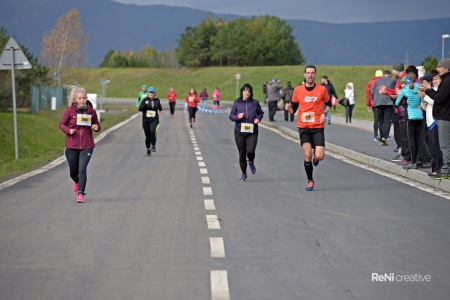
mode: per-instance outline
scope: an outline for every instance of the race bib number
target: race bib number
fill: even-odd
[[[248,133],[253,133],[254,129],[254,124],[252,123],[241,123],[241,132]]]
[[[189,96],[188,101],[192,102],[195,101],[195,97],[190,97]]]
[[[77,114],[77,125],[82,126],[91,126],[92,122],[92,116],[87,114]]]
[[[146,112],[146,117],[147,117],[151,118],[156,116],[156,111],[148,110]]]
[[[315,122],[315,113],[313,112],[303,112],[301,116],[302,122],[307,123],[311,122],[311,123]]]

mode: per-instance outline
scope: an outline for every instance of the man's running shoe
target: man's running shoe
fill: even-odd
[[[388,141],[392,140],[392,136],[389,136],[385,139]]]
[[[73,193],[76,194],[77,194],[79,185],[78,183],[74,182],[73,187]]]
[[[249,161],[248,162],[249,166],[252,174],[255,174],[256,172],[256,168],[253,162]]]
[[[434,180],[439,180],[450,179],[449,174],[445,173],[440,173],[433,177]]]
[[[151,150],[149,149],[147,149],[147,156],[151,156]]]
[[[245,173],[243,173],[241,179],[240,180],[241,182],[245,182],[247,178],[247,174]]]
[[[153,145],[151,151],[154,152],[156,152],[156,147],[154,146]]]
[[[381,139],[377,136],[375,136],[373,141],[376,142],[380,140]]]
[[[77,203],[85,203],[84,196],[84,194],[78,194],[77,199]]]
[[[306,191],[313,191],[314,187],[314,181],[308,181],[307,188],[306,186]]]
[[[404,166],[403,165],[403,169],[417,169],[417,165],[414,163],[410,163]]]
[[[319,162],[319,159],[318,161],[314,155],[312,162],[312,163],[314,167],[318,166]]]
[[[380,140],[380,144],[378,145],[383,146],[388,146],[388,144],[386,138],[382,137]]]
[[[400,155],[396,155],[393,159],[392,157],[391,161],[396,162],[401,162],[403,159],[402,155],[398,154]]]
[[[393,149],[393,152],[399,153],[400,147],[395,147],[397,148]]]

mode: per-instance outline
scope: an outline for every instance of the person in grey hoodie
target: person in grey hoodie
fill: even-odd
[[[373,100],[375,109],[376,107],[379,122],[380,138],[380,145],[387,146],[387,138],[388,138],[392,121],[394,112],[393,101],[389,96],[385,95],[379,93],[379,87],[395,88],[395,82],[390,76],[390,72],[384,70],[382,77],[375,81],[371,88],[371,96]]]
[[[269,121],[273,122],[276,121],[274,117],[278,108],[278,100],[279,102],[281,97],[280,93],[280,90],[284,87],[281,83],[277,78],[273,78],[273,80],[268,84],[267,89],[268,104],[269,116]]]

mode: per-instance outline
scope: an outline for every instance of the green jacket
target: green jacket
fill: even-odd
[[[137,98],[136,107],[139,107],[140,106],[140,102],[145,98],[147,97],[147,92],[141,91],[138,96]]]

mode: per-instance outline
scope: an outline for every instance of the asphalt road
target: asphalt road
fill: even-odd
[[[261,128],[256,156],[257,173],[249,176],[247,183],[239,183],[238,155],[233,136],[233,125],[226,114],[199,114],[193,130],[188,129],[185,113],[178,111],[172,121],[167,114],[162,117],[156,152],[150,157],[145,156],[144,136],[139,117],[111,133],[99,142],[90,165],[86,203],[77,205],[66,163],[0,190],[0,299],[450,299],[450,234],[450,203],[447,199],[329,156],[313,171],[316,183],[314,192],[305,192],[306,180],[298,141],[288,140],[272,130]],[[332,138],[337,138],[340,131],[336,129]],[[385,282],[380,280],[386,274]]]

